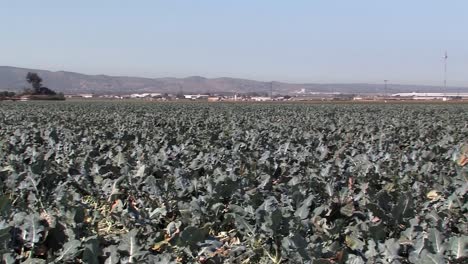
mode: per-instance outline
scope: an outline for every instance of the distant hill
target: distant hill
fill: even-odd
[[[271,85],[275,94],[292,94],[303,89],[307,92],[334,92],[363,94],[368,93],[380,93],[384,91],[384,84],[297,84],[277,82],[265,82],[227,77],[210,79],[198,76],[183,78],[149,78],[118,76],[96,75],[87,75],[78,73],[61,71],[55,72],[44,70],[19,68],[7,66],[0,66],[0,91],[6,90],[11,91],[20,91],[29,86],[25,80],[26,72],[37,72],[44,81],[44,85],[58,92],[62,92],[66,94],[86,93],[103,94],[123,94],[149,92],[172,93],[244,93],[254,92],[261,93],[270,93]],[[435,86],[390,84],[386,92],[392,93],[417,91],[422,92],[442,92],[441,87]],[[446,92],[468,92],[468,87],[448,87]]]

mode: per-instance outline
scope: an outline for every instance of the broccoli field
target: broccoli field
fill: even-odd
[[[318,263],[468,263],[467,191],[468,187],[468,104],[301,104],[101,102],[0,102],[0,255],[3,263]]]

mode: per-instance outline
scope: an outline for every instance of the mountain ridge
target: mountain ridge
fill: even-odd
[[[330,92],[351,93],[355,94],[412,92],[416,91],[423,92],[442,92],[443,88],[439,86],[421,85],[389,84],[386,90],[383,84],[359,83],[291,83],[274,81],[270,82],[252,80],[240,78],[226,77],[208,78],[201,76],[189,76],[184,78],[168,77],[153,78],[143,77],[104,75],[106,74],[91,75],[67,71],[55,71],[7,66],[0,66],[0,91],[20,91],[29,86],[25,80],[26,72],[37,72],[43,80],[44,85],[58,92],[69,94],[83,93],[106,94],[124,94],[148,92],[173,93],[268,93],[272,91],[276,94],[294,94],[304,89],[305,93],[314,92]],[[468,92],[468,87],[448,87],[444,92]]]

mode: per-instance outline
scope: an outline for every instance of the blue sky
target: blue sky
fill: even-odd
[[[288,1],[260,0],[170,0],[165,1],[149,0],[128,1],[118,0],[91,0],[69,1],[60,0],[24,1],[0,0],[0,65],[80,72],[90,74],[127,75],[149,77],[183,77],[197,75],[209,77],[224,76],[277,81],[334,83],[349,82],[382,83],[385,78],[395,83],[440,85],[443,81],[443,53],[448,50],[448,85],[468,85],[468,0],[399,0],[387,1],[365,0],[292,0]]]

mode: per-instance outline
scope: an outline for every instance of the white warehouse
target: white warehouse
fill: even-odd
[[[406,97],[406,98],[410,97],[415,100],[436,100],[438,99],[443,100],[447,100],[457,98],[468,99],[468,93],[421,93],[414,92],[410,93],[400,93],[392,94],[392,97]]]

